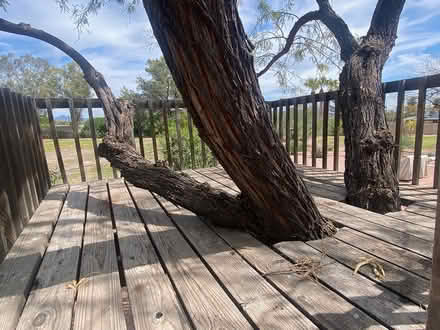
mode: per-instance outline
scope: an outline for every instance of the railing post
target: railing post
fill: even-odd
[[[307,97],[304,97],[303,109],[303,130],[302,149],[302,165],[307,165],[307,148],[308,130],[308,123],[307,112],[308,110],[307,105],[308,107],[307,101]]]
[[[154,112],[152,107],[150,105],[148,108],[150,120],[151,130],[152,137],[153,149],[154,162],[157,164],[159,159],[157,147],[157,143],[155,127],[154,118]],[[142,112],[146,110],[142,108]],[[143,144],[142,147],[143,149]]]
[[[64,184],[68,184],[67,176],[65,171],[64,164],[61,152],[57,135],[56,128],[53,116],[52,107],[50,99],[46,99],[46,105],[51,132],[51,134],[53,141],[56,153],[58,164],[62,178]]]
[[[328,152],[328,124],[329,106],[329,102],[328,93],[324,93],[323,95],[322,93],[322,101],[324,101],[323,114],[323,127],[322,148],[322,167],[327,170]]]
[[[415,148],[414,155],[412,183],[414,185],[418,185],[419,183],[421,163],[421,158],[423,138],[424,124],[425,107],[426,95],[426,84],[427,80],[426,77],[421,81],[419,88],[418,97],[416,131]]]
[[[81,118],[76,118],[75,110],[73,100],[69,98],[69,107],[71,118],[71,123],[73,134],[75,145],[77,156],[80,172],[81,177],[81,181],[84,182],[86,181],[86,176],[85,172],[83,159],[81,150],[81,146],[79,137],[78,128],[78,123],[80,119]]]
[[[314,91],[313,91],[311,96],[312,98],[312,167],[316,167],[317,149],[317,104],[316,95]]]
[[[192,118],[188,110],[187,111],[188,126],[189,136],[190,147],[191,161],[191,168],[194,169],[195,167],[195,155],[194,140],[193,131]]]
[[[340,111],[340,94],[339,92],[335,92],[335,110],[334,137],[334,146],[333,167],[334,171],[338,171],[339,169],[339,133]]]
[[[290,155],[291,151],[290,144],[290,133],[291,109],[290,110],[291,104],[291,99],[289,99],[285,101],[286,109],[286,123],[285,127],[286,129],[285,133],[286,139],[286,150],[289,155]]]
[[[283,135],[283,124],[284,112],[283,108],[284,102],[285,101],[281,100],[279,102],[279,123],[278,128],[279,138],[282,143]]]
[[[294,142],[294,163],[297,164],[298,162],[298,131],[299,127],[298,122],[298,98],[295,98],[294,101],[294,134],[293,138]]]
[[[167,153],[168,165],[171,169],[173,165],[171,150],[169,135],[168,122],[168,112],[169,106],[168,101],[164,101],[166,102],[163,102],[162,110],[164,126],[165,139],[166,143]]]
[[[98,151],[97,142],[95,126],[94,121],[93,110],[92,106],[91,101],[90,99],[87,99],[87,103],[89,119],[91,138],[92,136],[92,141],[94,153],[97,172],[98,178],[100,180],[102,180],[102,172]]]
[[[402,80],[399,85],[399,88],[397,100],[396,117],[395,138],[394,161],[394,165],[396,176],[399,177],[400,168],[401,148],[400,144],[401,140],[402,120],[402,115],[403,107],[405,99],[405,80]]]

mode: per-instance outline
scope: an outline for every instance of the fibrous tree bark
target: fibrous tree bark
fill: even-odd
[[[322,217],[301,178],[296,174],[294,165],[271,126],[266,105],[260,90],[253,64],[252,47],[245,33],[238,14],[236,1],[184,1],[157,0],[143,2],[157,39],[179,90],[204,142],[208,144],[217,158],[240,189],[241,193],[237,198],[198,183],[184,174],[177,173],[167,168],[154,167],[140,156],[128,142],[130,138],[132,113],[128,104],[121,105],[113,96],[104,79],[82,56],[60,40],[42,31],[20,24],[12,24],[0,19],[0,30],[27,35],[46,41],[64,51],[80,65],[88,82],[103,102],[109,133],[99,148],[100,154],[111,162],[112,166],[119,168],[127,181],[139,187],[148,189],[198,214],[209,218],[219,225],[245,228],[270,241],[277,241],[289,239],[317,239],[332,233],[335,229],[330,222]]]
[[[346,158],[344,175],[347,192],[347,200],[350,204],[381,213],[385,213],[400,210],[401,205],[400,201],[397,174],[393,166],[392,155],[394,146],[393,137],[388,127],[385,117],[384,92],[381,83],[383,67],[395,43],[400,15],[406,0],[378,0],[367,35],[358,42],[351,33],[346,23],[333,10],[328,0],[317,0],[319,10],[305,14],[307,20],[300,18],[293,28],[284,48],[259,74],[259,76],[267,72],[273,63],[289,50],[295,35],[302,25],[312,19],[319,19],[332,31],[341,48],[341,59],[346,62],[340,75],[340,105],[342,110],[345,141],[345,150]]]

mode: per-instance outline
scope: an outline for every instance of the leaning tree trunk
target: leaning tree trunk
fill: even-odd
[[[328,232],[327,223],[320,215],[311,196],[300,177],[296,174],[294,166],[285,149],[272,129],[264,99],[261,93],[254,68],[252,52],[253,48],[245,33],[237,11],[236,1],[201,0],[197,1],[144,0],[144,6],[148,14],[155,35],[161,48],[166,61],[203,141],[207,143],[219,161],[240,189],[244,200],[248,200],[249,210],[259,216],[250,222],[251,228],[256,226],[270,238],[291,239],[295,238],[306,239],[322,237],[324,233]]]
[[[381,213],[391,212],[400,210],[399,184],[392,157],[394,146],[394,140],[385,118],[384,92],[382,86],[382,73],[384,65],[394,45],[400,14],[403,7],[404,1],[392,1],[380,0],[376,8],[368,34],[363,39],[359,46],[345,63],[340,79],[341,101],[345,142],[345,152],[346,156],[344,177],[347,190],[347,200],[350,204]]]
[[[385,117],[383,92],[381,82],[381,67],[379,67],[377,56],[372,54],[356,52],[345,66],[340,77],[340,84],[341,90],[340,101],[343,117],[343,123],[345,139],[345,170],[344,177],[347,190],[347,200],[350,204],[381,213],[385,213],[400,210],[399,186],[393,163],[393,154],[394,146],[393,137],[388,127]]]
[[[104,78],[84,57],[60,40],[43,31],[34,29],[27,24],[13,24],[0,18],[0,30],[26,35],[48,42],[68,54],[80,65],[86,79],[102,102],[109,134],[99,147],[100,155],[107,158],[129,182],[139,187],[148,189],[200,215],[212,219],[216,224],[244,228],[252,231],[266,240],[275,241],[290,239],[312,240],[334,232],[330,222],[321,216],[311,196],[300,177],[296,174],[294,165],[271,126],[266,105],[262,96],[253,66],[252,47],[245,33],[237,12],[236,1],[170,1],[143,1],[155,33],[178,87],[199,131],[202,138],[210,147],[242,192],[238,197],[217,191],[190,178],[166,168],[154,167],[140,156],[131,145],[133,108],[129,104],[115,99]]]

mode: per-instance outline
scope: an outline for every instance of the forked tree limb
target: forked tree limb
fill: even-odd
[[[269,62],[257,75],[259,77],[268,71],[273,64],[283,56],[288,53],[295,39],[298,32],[302,27],[304,25],[312,21],[316,21],[318,20],[325,24],[328,29],[333,33],[341,49],[341,58],[343,61],[347,61],[359,46],[356,40],[350,31],[347,25],[342,18],[335,13],[328,0],[317,0],[320,10],[308,12],[297,20],[289,33],[284,48],[272,58]]]
[[[118,101],[114,96],[110,88],[107,84],[102,74],[95,69],[80,53],[63,41],[56,37],[42,30],[31,27],[31,25],[23,23],[15,24],[4,19],[0,18],[0,31],[27,36],[46,42],[52,45],[63,52],[74,60],[80,67],[84,74],[84,78],[94,90],[96,94],[101,101],[103,105],[107,129],[110,135],[117,137],[119,141],[125,141],[132,144],[132,139],[133,119],[134,110],[133,106],[126,101]]]

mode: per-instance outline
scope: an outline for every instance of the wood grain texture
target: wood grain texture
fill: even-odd
[[[362,311],[332,291],[313,280],[307,280],[296,274],[292,269],[293,265],[270,248],[257,240],[248,234],[241,231],[231,230],[225,228],[213,227],[216,232],[246,260],[256,268],[258,272],[263,275],[299,307],[307,313],[311,319],[318,324],[320,328],[337,329],[385,329],[379,323],[368,316]]]
[[[76,294],[75,289],[68,289],[66,286],[76,279],[77,272],[81,249],[85,218],[85,212],[88,193],[87,183],[71,187],[48,247],[34,282],[34,286],[30,294],[16,329],[54,329],[70,329],[73,317],[73,310]]]
[[[68,189],[68,185],[60,185],[51,189],[22,232],[10,250],[0,267],[0,311],[0,325],[6,329],[11,329],[16,326],[34,279],[44,253],[61,209]]]
[[[178,208],[163,198],[159,198],[161,203],[187,238],[216,275],[223,285],[249,316],[258,328],[265,329],[318,329],[315,325],[285,298],[238,255],[227,244],[193,213],[182,208]]]
[[[87,215],[81,263],[80,278],[87,282],[77,288],[78,293],[74,311],[74,320],[73,329],[100,329],[105,330],[118,329],[127,329],[121,303],[121,291],[116,252],[114,241],[109,202],[106,183],[101,181],[90,185]]]
[[[403,268],[403,265],[390,263],[395,261],[376,258],[383,267],[385,274],[385,280],[378,280],[375,275],[371,267],[367,266],[361,267],[358,272],[382,286],[395,292],[407,298],[413,302],[426,308],[428,303],[428,298],[430,282],[426,279],[416,275]],[[365,258],[370,258],[374,256],[359,249],[336,239],[338,235],[334,238],[330,238],[318,241],[311,241],[306,243],[321,252],[354,270],[359,262]],[[364,239],[369,246],[374,248],[376,240],[372,239]],[[418,261],[423,262],[420,257]],[[349,229],[341,229],[344,231]],[[403,264],[406,262],[403,259]],[[428,262],[427,258],[425,261]]]
[[[190,323],[178,301],[176,294],[169,279],[161,265],[154,248],[125,185],[123,182],[114,182],[109,185],[122,260],[134,322],[136,329],[190,329]]]
[[[342,228],[335,237],[340,240],[357,248],[381,258],[428,280],[431,278],[431,260],[427,258],[393,245],[359,232],[346,228]]]
[[[196,328],[205,329],[247,329],[251,326],[202,262],[151,195],[146,191],[130,187],[137,205],[155,244],[170,275],[178,290],[184,304]]]
[[[82,154],[80,141],[79,137],[78,126],[80,118],[76,119],[72,119],[71,125],[73,133],[74,140],[77,157],[80,173],[82,183],[86,181],[86,176],[85,172],[83,159]],[[69,105],[70,114],[71,118],[75,118],[78,117],[74,115],[75,110],[73,106],[73,100],[69,100],[70,107]],[[78,120],[78,123],[73,121]]]
[[[418,253],[429,258],[432,258],[432,251],[433,243],[394,229],[388,228],[365,220],[356,216],[353,216],[340,211],[337,208],[340,203],[335,201],[325,200],[319,197],[314,197],[318,204],[321,214],[335,222],[340,224],[383,240],[384,241],[414,252]]]
[[[321,281],[341,294],[355,305],[369,313],[379,320],[384,324],[396,329],[405,329],[410,325],[414,328],[423,328],[426,321],[426,312],[419,306],[411,302],[380,286],[360,274],[354,274],[351,270],[302,242],[283,242],[275,245],[274,247],[292,260],[297,261],[303,258],[309,258],[320,263],[320,267],[316,274],[320,281]]]

